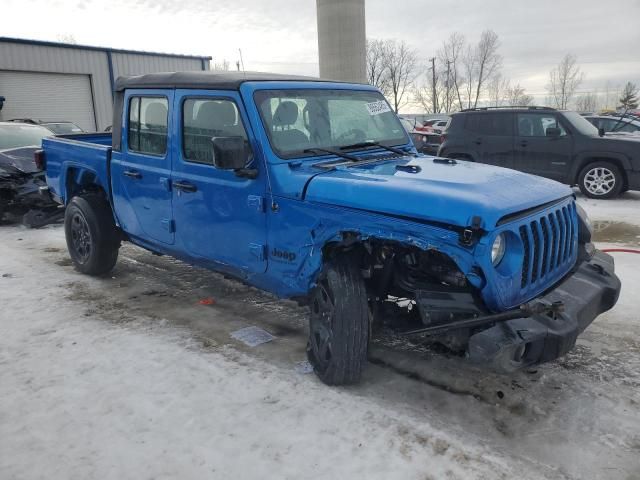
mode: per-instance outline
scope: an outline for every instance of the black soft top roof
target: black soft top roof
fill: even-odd
[[[120,77],[116,80],[115,90],[120,91],[133,88],[190,88],[194,89],[201,88],[206,89],[237,90],[242,83],[250,81],[304,81],[327,82],[332,80],[323,79],[312,77],[287,75],[281,74],[254,72],[187,71],[183,72],[154,73],[136,76]]]

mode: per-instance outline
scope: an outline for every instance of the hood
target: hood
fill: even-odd
[[[640,132],[635,132],[631,133],[625,132],[609,132],[605,134],[605,139],[611,139],[622,140],[633,141],[637,142],[640,141]]]
[[[305,200],[417,219],[440,222],[463,227],[471,225],[473,216],[481,216],[483,229],[492,229],[503,216],[528,209],[569,196],[573,193],[569,187],[555,181],[509,169],[463,161],[458,161],[452,164],[435,161],[434,157],[408,157],[403,160],[378,164],[343,167],[317,175],[311,179],[307,187]],[[415,173],[396,167],[404,165],[416,165]]]
[[[628,154],[638,152],[638,143],[640,140],[640,135],[633,133],[608,133],[603,137],[597,136],[589,137],[590,141],[580,145],[583,149],[588,149],[596,151],[611,151],[609,152]]]
[[[34,173],[39,171],[35,165],[34,156],[34,152],[41,147],[32,146],[34,147],[22,147],[10,149],[0,150],[0,167],[12,167],[24,173]]]

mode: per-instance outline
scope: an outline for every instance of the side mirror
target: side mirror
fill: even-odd
[[[598,134],[600,137],[604,137],[605,135],[605,129],[603,127],[599,127],[598,130]]]
[[[557,137],[561,136],[561,129],[557,127],[548,127],[546,130],[546,136],[551,137]]]
[[[258,169],[245,168],[247,163],[248,153],[245,143],[245,138],[240,136],[227,136],[225,137],[212,137],[213,163],[216,168],[227,170],[233,170],[237,176],[252,179],[258,178]]]
[[[213,163],[216,168],[228,170],[234,170],[244,168],[247,160],[247,157],[244,138],[240,136],[227,136],[225,137],[215,137],[211,138],[213,150]]]

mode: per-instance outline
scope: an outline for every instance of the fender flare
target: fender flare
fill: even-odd
[[[98,172],[84,165],[69,162],[64,164],[62,168],[61,179],[61,185],[64,185],[63,200],[66,206],[74,194],[88,187],[95,186],[102,190],[108,195],[108,190],[101,182]]]
[[[609,161],[620,166],[625,179],[627,178],[627,171],[632,169],[631,161],[626,155],[618,153],[606,152],[583,152],[578,155],[572,165],[569,177],[569,183],[577,183],[579,174],[586,165],[595,161]]]
[[[325,262],[324,253],[325,248],[332,244],[343,244],[347,246],[363,243],[370,240],[395,242],[422,250],[436,250],[449,257],[464,274],[471,272],[476,263],[472,253],[466,248],[457,244],[452,247],[447,241],[439,242],[434,234],[433,239],[420,239],[410,235],[399,235],[395,234],[385,235],[373,229],[365,228],[337,228],[333,227],[319,234],[308,252],[303,257],[298,272],[298,279],[306,278],[307,280],[304,290],[309,291],[315,286],[317,278]]]

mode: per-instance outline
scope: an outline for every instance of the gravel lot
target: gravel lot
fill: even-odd
[[[362,385],[348,388],[329,388],[299,368],[305,357],[305,310],[206,271],[125,244],[113,275],[98,280],[75,273],[68,258],[62,229],[58,225],[36,231],[17,226],[0,226],[0,479],[320,478],[446,479],[547,478],[640,479],[640,297],[640,255],[616,254],[618,272],[624,284],[619,306],[595,320],[569,355],[559,361],[509,376],[497,376],[429,346],[387,336],[376,340]],[[610,202],[579,199],[595,221],[600,245],[640,247],[640,193],[634,192]],[[252,349],[230,337],[234,330],[254,325],[269,331],[276,339]],[[203,298],[213,298],[214,305],[200,305]]]

